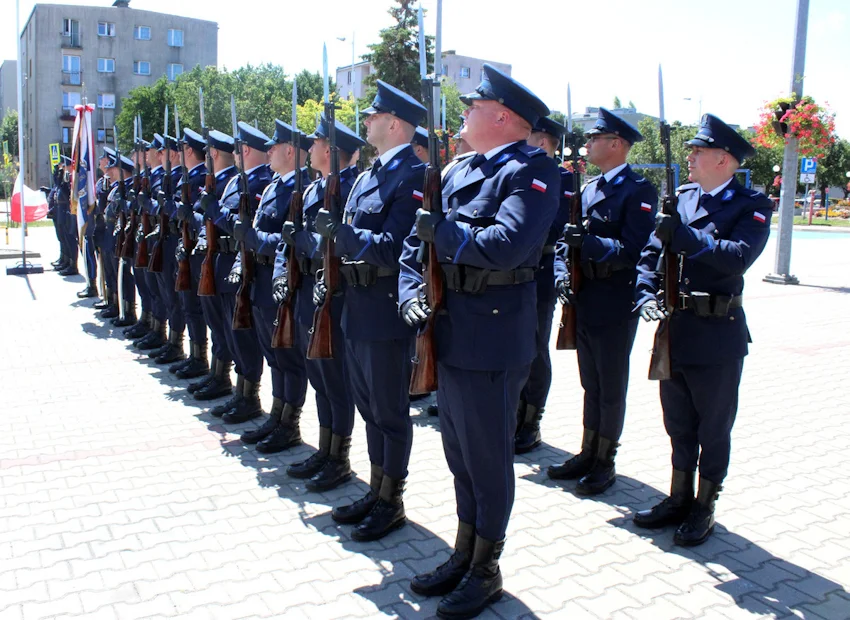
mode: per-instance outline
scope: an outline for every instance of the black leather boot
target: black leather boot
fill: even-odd
[[[352,474],[349,457],[351,442],[351,437],[332,434],[330,449],[327,461],[320,471],[308,480],[305,485],[308,490],[315,492],[323,492],[333,489],[350,480]]]
[[[175,374],[185,366],[187,366],[192,360],[192,346],[190,341],[189,356],[184,359],[177,362],[169,366],[168,370],[170,374]]]
[[[540,430],[540,423],[544,409],[529,405],[525,405],[520,412],[519,425],[515,437],[515,454],[522,454],[527,453],[538,447],[542,440]]]
[[[581,478],[589,472],[595,460],[598,447],[598,436],[596,431],[585,428],[583,435],[581,449],[580,453],[567,460],[561,465],[550,466],[547,471],[548,478],[559,480],[569,480]]]
[[[503,581],[498,562],[504,546],[504,539],[500,541],[492,541],[476,536],[471,566],[457,587],[440,601],[437,610],[437,617],[447,619],[474,618],[492,603],[499,600],[503,593]]]
[[[60,252],[60,257],[56,260],[50,263],[54,270],[59,270],[60,266],[63,266],[67,264],[64,254]]]
[[[155,359],[155,363],[159,365],[170,364],[180,360],[185,359],[185,354],[183,348],[183,343],[184,337],[182,332],[176,332],[171,330],[169,334],[168,344],[163,348]]]
[[[190,383],[187,387],[187,392],[193,394],[213,381],[216,375],[216,369],[218,360],[215,356],[211,356],[208,373],[199,380]]]
[[[109,305],[100,313],[100,318],[105,319],[111,319],[119,317],[119,311],[117,294],[112,294]]]
[[[124,316],[113,319],[113,325],[120,328],[133,326],[137,321],[136,311],[134,302],[128,301],[124,301]]]
[[[384,474],[381,466],[372,463],[370,473],[370,489],[366,495],[351,504],[344,505],[336,507],[332,510],[332,519],[338,523],[345,524],[351,524],[360,523],[370,512],[378,500],[378,496],[381,488]]]
[[[351,535],[353,540],[363,542],[377,540],[402,527],[406,524],[406,517],[402,498],[406,479],[393,479],[385,475],[382,480],[381,487],[377,501],[369,513],[352,531]]]
[[[459,521],[454,552],[447,561],[440,565],[434,570],[414,577],[411,583],[411,589],[418,594],[425,596],[443,596],[455,590],[469,569],[472,561],[473,551],[476,537],[474,525]]]
[[[80,291],[77,293],[77,297],[81,299],[97,297],[98,293],[96,288],[93,284]]]
[[[275,429],[266,437],[257,443],[257,451],[266,454],[277,453],[302,444],[302,439],[300,429],[300,422],[301,408],[297,408],[287,402],[283,407],[283,413],[279,423]]]
[[[247,380],[244,381],[243,396],[235,408],[223,414],[222,419],[225,423],[232,424],[239,424],[261,416],[264,414],[259,396],[259,392],[260,386],[259,382],[252,382]]]
[[[254,444],[266,438],[279,426],[282,416],[284,408],[284,404],[282,400],[274,397],[269,416],[261,426],[246,432],[240,436],[240,440],[246,444]]]
[[[76,261],[69,263],[63,270],[59,271],[59,275],[65,277],[79,275],[79,273]]]
[[[145,312],[143,311],[139,319],[135,324],[124,330],[125,337],[135,340],[140,338],[149,332],[152,326],[152,317],[150,312]]]
[[[696,499],[691,506],[691,509],[684,522],[679,526],[674,535],[674,543],[681,546],[698,546],[705,542],[713,533],[715,526],[715,520],[714,516],[716,503],[719,493],[723,486],[700,476],[699,483],[699,488]]]
[[[652,508],[636,513],[633,520],[636,526],[644,528],[660,528],[670,525],[681,525],[689,514],[694,500],[694,485],[695,473],[673,469],[670,495]]]
[[[111,304],[112,294],[110,288],[106,287],[103,299],[93,304],[93,308],[97,310],[103,310]]]
[[[152,317],[152,327],[149,333],[133,342],[134,347],[141,351],[149,351],[158,349],[165,345],[167,339],[166,324]]]
[[[216,360],[216,366],[215,373],[212,380],[202,387],[198,388],[193,394],[194,398],[202,401],[211,400],[225,396],[233,392],[233,386],[231,380],[230,374],[232,362],[228,361]],[[244,385],[237,383],[237,390],[236,394],[239,399],[243,398],[241,392]],[[228,410],[224,410],[220,415],[222,415]],[[243,377],[238,379],[244,382]],[[234,403],[230,408],[236,405]]]
[[[596,458],[592,467],[588,473],[580,479],[576,487],[577,493],[581,495],[599,495],[613,485],[616,479],[615,458],[619,444],[615,441],[600,436]]]
[[[179,379],[189,379],[199,377],[205,375],[209,372],[209,365],[207,351],[207,342],[190,342],[190,347],[191,355],[187,364],[184,365],[174,373]]]
[[[211,409],[210,414],[214,417],[220,417],[229,412],[234,411],[239,404],[244,398],[243,394],[245,381],[244,377],[241,375],[237,375],[237,380],[235,390],[232,390],[233,394],[231,398],[226,402]],[[195,393],[195,399],[205,400],[197,396],[205,390],[201,390]]]
[[[308,457],[306,460],[291,464],[286,471],[287,475],[299,479],[307,479],[311,478],[319,472],[324,466],[327,461],[330,451],[333,432],[331,428],[319,426],[319,443],[318,450]]]

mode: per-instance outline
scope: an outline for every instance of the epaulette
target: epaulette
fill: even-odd
[[[675,191],[679,193],[686,191],[690,191],[701,188],[698,183],[688,183],[678,186]]]
[[[524,144],[518,147],[519,152],[523,153],[526,157],[530,158],[537,157],[543,155],[547,155],[545,151],[538,147],[534,147],[527,144]]]
[[[455,156],[452,161],[454,162],[458,162],[459,163],[476,155],[476,154],[478,154],[473,151],[472,152],[468,152],[460,155]]]
[[[757,200],[759,199],[766,198],[765,194],[754,189],[744,187],[740,187],[737,191],[743,195],[748,197],[753,200]]]

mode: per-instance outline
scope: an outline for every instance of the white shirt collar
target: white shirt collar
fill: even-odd
[[[410,146],[409,142],[397,146],[384,153],[380,155],[379,159],[381,162],[382,166],[384,166],[403,149]]]
[[[701,186],[701,190],[700,194],[709,194],[712,196],[716,196],[728,186],[731,182],[733,177],[722,184],[710,191],[705,191]]]
[[[625,163],[610,170],[603,175],[606,181],[609,182],[619,174],[629,164]]]
[[[152,173],[157,171],[158,170],[162,169],[163,168],[162,164],[151,169],[151,171]]]
[[[293,170],[280,177],[279,180],[281,184],[285,185],[288,180],[294,177],[295,173],[295,172],[294,168]]]
[[[484,155],[487,160],[491,160],[498,155],[507,148],[512,145],[517,143],[519,141],[513,141],[496,147],[490,150],[486,153]]]
[[[232,169],[235,169],[235,166],[232,165],[220,170],[215,173],[215,176],[218,177],[224,173]]]
[[[258,169],[263,167],[266,164],[260,164],[260,165],[253,167],[245,172],[246,175],[248,175],[254,171]]]
[[[194,170],[200,166],[204,165],[205,162],[200,162],[187,171],[190,173]]]

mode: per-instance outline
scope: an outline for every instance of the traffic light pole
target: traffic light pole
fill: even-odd
[[[778,227],[778,237],[774,272],[765,276],[764,281],[779,284],[798,284],[799,280],[790,273],[790,266],[795,198],[796,194],[798,167],[798,143],[796,137],[790,135],[786,140],[783,160]],[[809,4],[809,0],[797,0],[795,35],[795,42],[792,65],[791,90],[796,100],[801,100],[803,93],[803,84]]]

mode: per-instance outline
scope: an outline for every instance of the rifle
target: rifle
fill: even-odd
[[[293,348],[295,344],[295,328],[296,324],[294,314],[295,291],[301,287],[302,277],[294,246],[287,246],[286,251],[287,275],[287,283],[290,293],[289,297],[279,305],[275,322],[276,326],[272,336],[272,348]],[[287,221],[293,221],[297,232],[303,228],[303,182],[300,166],[301,137],[297,127],[297,86],[295,77],[293,77],[292,106],[292,144],[295,151],[295,188],[291,196]]]
[[[322,240],[323,268],[323,278],[327,291],[322,304],[315,309],[306,359],[333,359],[332,299],[340,285],[340,258],[336,255],[334,239],[326,238]],[[335,105],[330,99],[328,90],[329,86],[327,66],[326,46],[323,50],[324,111],[328,127],[331,163],[330,170],[326,183],[323,208],[329,212],[335,221],[341,221],[341,194],[339,168],[339,154],[336,142],[335,115]]]
[[[140,142],[139,151],[139,156],[144,158],[143,171],[138,192],[138,202],[141,213],[141,219],[142,235],[138,245],[138,249],[135,266],[136,269],[147,269],[149,261],[149,256],[147,236],[151,231],[151,227],[150,218],[147,210],[143,209],[143,205],[148,204],[150,197],[150,169],[146,154],[142,147],[141,142],[143,139],[141,114],[138,117],[139,138]]]
[[[241,283],[237,293],[234,314],[232,321],[232,329],[251,329],[253,325],[251,302],[251,287],[253,283],[255,269],[254,256],[244,243],[240,243],[241,275]],[[243,222],[252,222],[248,181],[245,170],[244,157],[242,150],[242,142],[238,135],[238,128],[236,117],[235,97],[231,94],[231,114],[235,148],[238,152],[240,169],[239,176],[240,187],[239,210],[239,219]]]
[[[177,274],[175,282],[175,291],[180,292],[191,290],[191,271],[190,258],[191,252],[194,246],[192,242],[190,226],[189,222],[184,221],[181,226],[182,240],[184,252],[183,251],[184,258],[179,261]],[[181,201],[183,205],[191,204],[191,196],[190,192],[188,172],[185,161],[185,152],[184,145],[180,145],[181,169]],[[175,125],[176,137],[179,142],[180,139],[179,110],[175,104]]]
[[[140,203],[138,199],[140,190],[140,183],[139,146],[140,136],[138,126],[138,116],[134,120],[134,142],[133,146],[134,158],[133,188],[132,197],[133,206],[131,210],[129,233],[125,233],[124,245],[121,254],[122,258],[131,259],[135,257],[135,236],[138,225],[138,212],[140,209]]]
[[[570,215],[569,224],[582,226],[582,197],[579,167],[578,148],[579,146],[572,133],[571,106],[571,92],[568,84],[568,101],[567,124],[568,138],[571,151],[573,179],[573,193],[570,200]],[[576,309],[574,303],[569,303],[562,306],[562,313],[556,343],[556,350],[575,350],[577,346],[577,324]],[[580,248],[570,247],[568,251],[570,285],[572,292],[577,293],[582,283],[581,258]]]
[[[663,243],[656,270],[662,281],[662,287],[658,294],[663,304],[666,315],[660,322],[656,331],[648,376],[649,380],[666,380],[672,378],[671,359],[671,346],[669,326],[679,298],[679,256],[670,250],[667,244]],[[659,65],[660,132],[660,139],[665,151],[665,164],[666,192],[662,202],[662,212],[667,215],[674,215],[677,210],[678,200],[674,187],[675,179],[671,161],[670,125],[665,120],[662,71]]]
[[[443,306],[445,286],[444,277],[434,243],[421,242],[418,252],[418,259],[422,266],[422,274],[428,306],[432,310],[427,320],[418,330],[415,341],[415,352],[409,389],[409,393],[415,395],[430,393],[438,389],[436,339],[434,331],[438,313]],[[423,74],[421,78],[422,95],[427,107],[429,160],[425,173],[423,192],[423,209],[431,212],[442,213],[442,203],[440,152],[440,145],[435,129],[433,90],[436,82]],[[420,54],[424,63],[425,46],[420,46]],[[420,24],[420,34],[424,35]]]
[[[159,235],[152,250],[148,270],[153,273],[163,273],[163,253],[169,228],[169,217],[165,208],[165,203],[173,194],[173,189],[171,181],[171,171],[170,148],[168,133],[168,108],[167,104],[164,113],[164,130],[163,134],[165,159],[164,166],[164,173],[161,184],[161,189],[157,198],[159,209]]]
[[[216,199],[215,190],[216,192],[214,165],[212,157],[209,130],[205,123],[203,90],[199,87],[200,122],[206,145],[206,161],[207,173],[205,179],[205,192],[201,199],[201,210],[206,215],[204,219],[207,243],[207,250],[201,268],[198,290],[198,296],[212,296],[216,295],[215,278],[215,259],[218,242],[218,230],[211,218],[206,216],[208,201]]]
[[[120,210],[118,214],[119,228],[119,233],[117,242],[115,248],[115,255],[119,260],[118,264],[117,283],[119,306],[119,317],[122,321],[125,317],[125,300],[123,295],[124,257],[121,251],[123,246],[124,240],[126,221],[125,209],[126,203],[126,190],[122,158],[120,152],[117,141],[117,127],[113,126],[113,142],[115,150],[115,156],[119,173],[118,195],[119,195]]]

